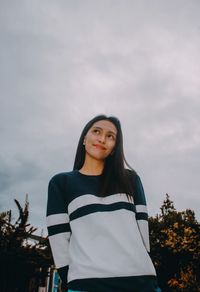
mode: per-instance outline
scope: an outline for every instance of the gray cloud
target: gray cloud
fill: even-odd
[[[45,212],[48,180],[57,172],[71,170],[80,133],[85,123],[96,114],[105,113],[118,116],[121,121],[124,134],[124,143],[127,160],[141,175],[147,195],[150,215],[157,213],[166,193],[170,193],[178,209],[190,208],[195,210],[198,217],[199,206],[198,195],[200,186],[198,177],[200,140],[199,125],[200,60],[199,55],[200,43],[199,36],[200,24],[199,15],[200,1],[175,1],[171,2],[151,1],[84,1],[61,1],[57,2],[41,1],[13,3],[2,1],[0,15],[1,22],[0,29],[1,46],[0,51],[0,65],[1,111],[0,117],[1,147],[0,172],[1,210],[15,208],[13,201],[15,197],[24,202],[26,192],[29,194],[31,213],[30,222],[43,229],[45,225]]]

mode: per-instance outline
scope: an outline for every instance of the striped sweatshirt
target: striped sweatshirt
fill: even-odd
[[[149,251],[148,217],[145,196],[141,181],[138,175],[133,174],[134,191],[133,200],[128,199],[126,194],[122,192],[109,194],[105,197],[99,196],[99,187],[101,179],[101,175],[86,175],[82,174],[77,170],[61,173],[57,174],[51,178],[48,188],[47,221],[48,234],[51,248],[55,264],[64,285],[67,289],[95,292],[121,292],[125,291],[134,292],[156,291],[156,273],[148,252]]]

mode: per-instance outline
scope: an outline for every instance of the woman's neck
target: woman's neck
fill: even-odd
[[[88,158],[86,158],[84,163],[82,167],[79,171],[80,173],[88,175],[98,175],[102,174],[104,166],[104,161],[100,160],[96,160]]]

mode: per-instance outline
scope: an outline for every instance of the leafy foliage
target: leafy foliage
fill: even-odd
[[[151,256],[156,268],[160,285],[163,291],[181,291],[186,292],[191,291],[200,291],[200,281],[199,277],[200,273],[200,269],[199,265],[200,259],[200,226],[195,217],[194,212],[189,209],[181,212],[176,211],[173,203],[170,199],[168,194],[166,194],[166,198],[161,207],[161,214],[149,218],[151,249]]]
[[[176,211],[175,207],[168,194],[167,195],[160,209],[161,213],[149,218],[151,249],[151,256],[156,268],[158,276],[159,284],[163,292],[196,292],[200,291],[200,226],[196,219],[193,211],[189,209],[181,212]],[[15,202],[19,212],[19,217],[13,224],[11,211],[0,213],[0,263],[3,268],[0,277],[2,291],[30,291],[28,292],[38,291],[38,285],[45,281],[47,274],[47,270],[53,263],[53,261],[48,239],[34,234],[37,229],[32,226],[28,223],[29,213],[29,208],[28,197],[26,197],[25,204],[23,208],[16,199]],[[33,244],[30,239],[34,240]]]
[[[19,212],[19,218],[12,224],[12,212],[10,211],[4,212],[0,214],[0,259],[2,270],[0,277],[2,291],[15,291],[16,288],[19,291],[36,291],[36,287],[30,288],[30,281],[35,282],[44,281],[49,266],[53,264],[52,258],[48,241],[48,239],[32,235],[38,229],[35,228],[28,223],[29,213],[29,208],[28,197],[26,197],[25,204],[23,208],[18,201],[14,199]],[[30,238],[37,239],[37,241],[31,242]]]

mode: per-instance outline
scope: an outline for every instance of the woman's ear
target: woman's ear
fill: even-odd
[[[84,136],[83,145],[85,145],[85,142],[86,138]]]

